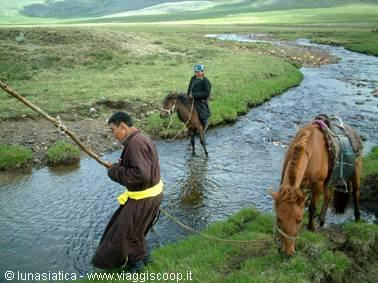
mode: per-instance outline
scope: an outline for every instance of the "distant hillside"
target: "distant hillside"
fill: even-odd
[[[0,3],[0,15],[22,15],[32,17],[69,19],[95,17],[131,17],[128,21],[148,20],[145,15],[154,14],[168,15],[174,16],[166,20],[174,20],[182,17],[196,19],[206,17],[222,16],[240,13],[308,8],[331,7],[352,4],[368,3],[378,4],[378,0],[211,0],[207,1],[199,0],[193,0],[189,1],[185,0],[16,0],[8,1],[2,0]],[[142,19],[137,17],[142,15]]]
[[[40,17],[67,18],[84,17],[91,17],[102,16],[121,12],[138,10],[163,3],[176,2],[181,2],[186,0],[66,0],[60,1],[49,0],[44,3],[38,3],[24,6],[20,13],[27,16]],[[201,0],[193,0],[197,2]]]
[[[122,13],[110,15],[89,20],[84,22],[96,22],[98,23],[113,22],[136,23],[141,22],[163,22],[174,21],[222,19],[226,21],[239,16],[244,18],[244,22],[250,22],[254,17],[259,16],[263,18],[268,14],[260,12],[274,13],[277,11],[288,11],[287,15],[291,15],[290,10],[308,9],[307,16],[313,22],[313,16],[309,10],[315,8],[337,9],[333,11],[338,13],[338,21],[340,21],[340,15],[344,14],[346,22],[349,16],[354,14],[354,10],[345,6],[353,4],[357,10],[355,12],[360,16],[359,21],[363,20],[363,14],[366,8],[363,8],[364,4],[373,4],[378,7],[378,0],[286,0],[246,0],[244,1],[234,2],[230,3],[226,1],[217,5],[197,10],[190,10],[172,11],[168,9],[164,10],[160,9],[160,5],[149,7],[148,11],[138,10],[133,13]],[[186,2],[182,2],[170,3],[169,5],[181,6]],[[270,14],[270,20],[274,19],[275,14]],[[324,20],[333,22],[332,17]],[[369,16],[371,21],[373,16],[369,11]],[[260,18],[260,22],[266,22],[266,20]],[[285,17],[285,13],[279,15]],[[194,3],[204,3],[199,1]],[[378,20],[375,16],[374,21]],[[344,6],[346,10],[343,12]]]

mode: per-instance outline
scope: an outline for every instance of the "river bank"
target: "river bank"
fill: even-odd
[[[302,228],[297,246],[296,255],[287,259],[277,252],[277,245],[272,239],[273,216],[260,213],[253,209],[244,209],[227,220],[210,225],[203,233],[215,237],[240,241],[257,241],[249,244],[225,243],[207,239],[201,236],[189,236],[184,240],[158,249],[153,252],[154,263],[143,270],[147,282],[154,282],[154,280],[148,280],[148,273],[182,273],[184,280],[187,272],[191,272],[193,282],[353,282],[375,282],[378,272],[378,251],[377,246],[378,226],[373,224],[359,223],[349,223],[328,228],[319,229],[314,233]],[[103,282],[112,282],[110,279]]]
[[[249,108],[260,104],[290,88],[299,84],[302,76],[294,66],[317,66],[336,62],[336,58],[317,48],[311,48],[290,44],[277,46],[266,43],[237,43],[223,42],[212,38],[202,39],[197,49],[204,48],[203,44],[210,46],[207,51],[216,54],[216,59],[208,62],[209,75],[214,87],[211,101],[212,115],[210,122],[211,127],[236,120],[238,116],[247,112]],[[46,59],[39,50],[35,59],[41,66],[29,73],[28,68],[17,71],[18,66],[12,66],[6,75],[10,80],[10,87],[53,115],[59,114],[65,125],[79,136],[83,142],[100,155],[121,148],[111,136],[106,123],[107,118],[115,111],[126,111],[135,117],[136,125],[156,139],[163,137],[173,137],[183,125],[175,118],[172,126],[167,132],[168,120],[163,121],[157,116],[161,99],[168,93],[161,90],[167,87],[158,82],[153,91],[157,91],[157,96],[152,98],[125,93],[126,101],[120,94],[115,97],[103,94],[99,99],[97,94],[88,100],[96,102],[89,104],[81,99],[78,93],[76,98],[70,93],[61,94],[64,103],[56,103],[60,101],[49,96],[58,89],[52,86],[58,83],[54,77],[45,78],[44,69],[49,68],[45,64],[47,59],[51,61],[52,54]],[[59,132],[52,124],[39,117],[20,103],[6,97],[0,106],[3,111],[0,120],[0,144],[18,144],[33,150],[33,165],[37,168],[47,165],[46,152],[48,148],[61,139],[70,140]],[[44,29],[36,31],[27,29],[0,29],[0,38],[9,48],[16,47],[13,55],[7,54],[7,59],[17,55],[26,58],[29,46],[45,43],[52,45],[53,52],[59,52],[62,40],[82,43],[95,37],[100,37],[104,40],[114,40],[114,34],[103,35],[107,32],[94,33],[79,40],[76,36],[81,30],[62,29]],[[163,50],[171,54],[174,46],[166,46],[165,42],[151,39],[156,47],[146,46],[145,54],[137,48],[128,55],[122,54],[126,60],[139,60],[133,63],[127,62],[137,68],[132,72],[142,72],[141,60]],[[9,39],[21,31],[29,41],[23,46],[14,46]],[[90,73],[97,64],[102,64],[103,53],[92,65],[88,63]],[[45,85],[33,81],[42,75],[49,86],[48,92]],[[61,77],[67,70],[57,66],[57,76]],[[240,68],[240,64],[253,66],[250,72]],[[237,74],[224,69],[222,65],[227,65],[231,69],[238,69]],[[154,64],[146,62],[153,69],[160,60],[157,56]],[[220,54],[227,54],[228,60],[219,58]],[[142,78],[140,82],[143,86],[146,82],[147,78]],[[186,59],[185,51],[181,50],[181,56]],[[113,65],[111,57],[106,64]],[[190,65],[186,72],[190,78]],[[23,80],[21,85],[18,80],[13,84],[14,79]],[[177,54],[163,55],[170,58]],[[82,55],[81,61],[89,59]],[[83,75],[83,70],[79,70],[79,76]],[[86,90],[97,93],[95,89]],[[126,47],[131,42],[125,41]],[[56,64],[55,59],[50,64]],[[198,33],[192,36],[198,37]],[[122,84],[123,79],[118,82]],[[78,68],[73,66],[68,68]]]

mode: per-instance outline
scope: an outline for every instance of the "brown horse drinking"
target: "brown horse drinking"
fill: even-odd
[[[271,192],[274,202],[276,213],[276,229],[279,235],[281,250],[288,255],[293,255],[295,251],[295,242],[298,237],[299,231],[303,217],[305,204],[305,196],[301,188],[306,187],[310,189],[312,193],[311,201],[309,207],[309,221],[307,226],[309,230],[314,230],[314,217],[320,193],[323,192],[324,199],[319,218],[321,227],[324,223],[326,213],[330,198],[330,188],[326,186],[332,166],[326,138],[317,124],[307,124],[299,130],[296,136],[289,147],[284,162],[280,188],[278,192]],[[361,156],[356,156],[354,171],[351,178],[346,181],[349,189],[353,189],[354,209],[355,220],[358,221],[360,217],[359,207],[361,166],[362,166]],[[342,207],[338,207],[339,200],[347,198],[348,194],[334,191],[334,206],[337,212],[343,212],[346,205],[342,204]]]
[[[195,155],[195,136],[197,132],[199,133],[200,141],[203,147],[206,156],[208,156],[205,139],[205,131],[202,124],[200,120],[195,105],[194,107],[193,99],[189,98],[186,94],[171,93],[165,97],[163,101],[163,105],[160,112],[160,117],[166,117],[176,112],[177,112],[179,119],[184,122],[188,130],[188,132],[191,138],[192,154]]]

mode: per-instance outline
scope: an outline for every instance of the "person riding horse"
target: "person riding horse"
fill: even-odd
[[[204,65],[200,64],[196,64],[194,67],[195,74],[190,80],[187,92],[188,96],[194,99],[194,103],[200,119],[205,132],[208,126],[208,120],[211,115],[210,109],[208,103],[210,97],[211,91],[211,84],[208,78],[205,77],[204,70]]]

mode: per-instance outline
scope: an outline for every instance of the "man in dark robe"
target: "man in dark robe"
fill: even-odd
[[[113,164],[109,164],[108,176],[114,181],[126,187],[127,191],[118,197],[120,205],[111,218],[105,230],[95,255],[92,261],[94,266],[103,269],[112,269],[122,267],[126,267],[128,272],[138,272],[142,270],[149,259],[147,252],[146,242],[145,238],[154,221],[158,214],[163,195],[162,191],[163,187],[160,177],[160,170],[158,154],[155,146],[152,141],[139,130],[133,126],[133,120],[127,113],[121,112],[116,112],[108,121],[114,137],[122,143],[124,148],[118,163]]]
[[[208,102],[211,92],[211,84],[209,80],[205,77],[204,70],[204,65],[200,64],[195,64],[194,69],[195,75],[191,79],[188,86],[187,95],[193,98],[195,106],[204,129],[206,131],[208,124],[208,120],[211,114]]]

